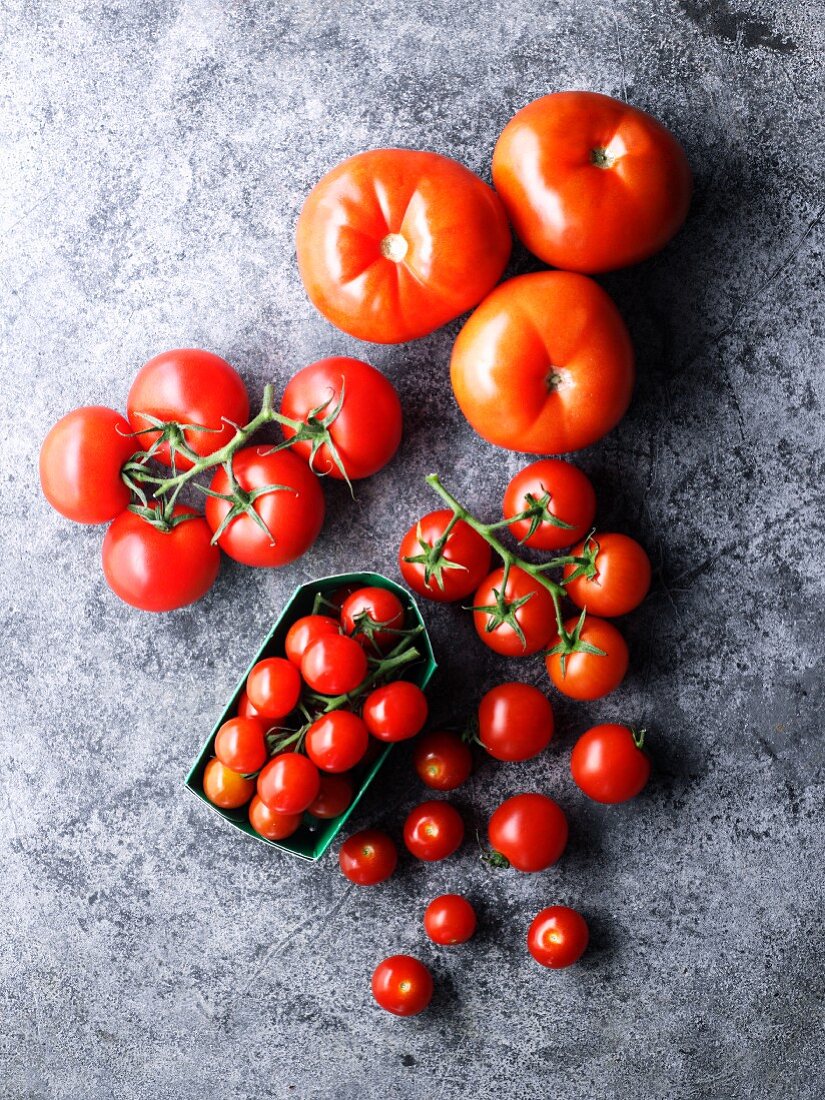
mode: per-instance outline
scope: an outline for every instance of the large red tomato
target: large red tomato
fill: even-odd
[[[297,251],[300,273],[310,300],[329,321],[356,338],[382,343],[398,343],[426,335],[478,303],[500,279],[511,250],[511,237],[504,210],[495,192],[470,170],[451,159],[434,153],[399,149],[376,149],[353,156],[327,173],[307,197],[297,225]]]
[[[693,183],[684,150],[674,136],[650,115],[607,96],[589,92],[562,92],[542,97],[520,110],[506,126],[497,143],[492,163],[493,178],[519,237],[532,252],[547,263],[567,270],[593,273],[623,267],[649,257],[663,247],[685,222]]]
[[[489,442],[518,452],[557,453],[579,450],[597,441],[617,424],[629,405],[634,381],[633,352],[627,330],[612,300],[591,278],[566,272],[540,272],[509,279],[494,290],[465,323],[455,343],[451,363],[452,385],[460,408],[474,429]]]

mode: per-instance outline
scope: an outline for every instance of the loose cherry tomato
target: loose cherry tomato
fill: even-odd
[[[498,281],[510,255],[511,243],[509,227],[498,197],[480,178],[459,163],[438,154],[401,149],[375,149],[349,158],[325,175],[307,197],[298,221],[296,241],[299,269],[308,296],[319,311],[338,328],[360,339],[382,343],[397,343],[425,336],[475,305]]]
[[[416,1015],[422,1011],[429,1005],[433,991],[433,979],[426,966],[412,956],[400,954],[388,958],[381,962],[374,972],[371,983],[373,996],[380,1007],[395,1015],[404,1017]]]
[[[464,837],[464,824],[457,810],[447,802],[430,800],[421,803],[409,813],[404,826],[404,841],[410,852],[418,859],[429,862],[441,860],[454,853],[461,844]]]
[[[400,639],[397,632],[404,627],[404,608],[398,597],[390,590],[378,587],[363,587],[348,596],[341,607],[341,620],[345,632],[354,637],[371,655],[395,646]]]
[[[413,758],[414,767],[419,777],[425,785],[435,790],[446,791],[457,788],[468,778],[472,770],[472,754],[467,744],[456,734],[447,732],[433,731],[422,736],[416,743]]]
[[[325,695],[348,694],[361,684],[367,673],[367,657],[361,645],[355,639],[342,635],[326,634],[318,637],[305,651],[301,663],[301,674],[311,689]]]
[[[246,778],[242,775],[231,770],[216,758],[212,758],[206,765],[203,776],[203,790],[206,797],[213,805],[223,809],[236,809],[248,802],[255,792],[255,780]]]
[[[260,717],[259,713],[253,705],[249,701],[246,689],[244,689],[239,698],[237,708],[237,713],[238,717],[247,718]]]
[[[348,808],[352,801],[353,793],[352,782],[348,776],[342,775],[325,774],[321,776],[319,793],[308,808],[307,812],[314,817],[325,820],[338,817]]]
[[[214,533],[219,531],[234,507],[238,509],[218,538],[219,547],[242,564],[260,567],[276,567],[288,564],[305,553],[314,542],[322,527],[325,507],[323,494],[318,479],[303,461],[286,451],[276,452],[265,446],[253,446],[238,450],[232,461],[233,473],[240,488],[234,499],[222,499],[208,495],[205,506],[206,519]],[[216,472],[210,485],[211,492],[232,497],[232,486],[226,469],[222,466]],[[254,511],[258,519],[241,509],[245,506]]]
[[[42,445],[39,458],[39,474],[43,492],[51,506],[68,519],[85,524],[107,523],[129,506],[130,494],[121,477],[121,468],[141,445],[131,434],[129,422],[114,410],[99,406],[78,408],[64,416],[51,428]]]
[[[234,425],[245,425],[249,417],[249,399],[244,383],[232,366],[218,355],[199,349],[175,349],[161,354],[147,362],[138,372],[131,386],[127,400],[127,413],[133,431],[141,433],[133,450],[149,450],[161,433],[152,421],[204,426],[208,431],[188,430],[183,431],[183,441],[197,456],[207,456],[225,446],[235,434]],[[157,460],[169,465],[171,448],[164,441],[153,455]],[[177,469],[188,470],[193,464],[183,452],[176,452],[175,461]]]
[[[476,929],[477,921],[474,908],[463,896],[455,894],[446,894],[435,898],[427,907],[424,917],[424,925],[426,933],[433,942],[440,945],[452,945],[464,943],[472,937]]]
[[[294,834],[302,823],[302,814],[286,814],[274,812],[256,793],[251,802],[249,808],[249,821],[253,828],[262,836],[271,841],[280,841]]]
[[[440,602],[450,602],[466,598],[474,592],[489,571],[492,550],[484,539],[464,521],[460,520],[450,527],[454,514],[449,508],[429,513],[410,528],[403,538],[399,552],[399,567],[405,583],[419,595]],[[446,534],[440,555],[436,556],[432,550]]]
[[[519,276],[499,285],[472,314],[455,341],[451,362],[451,379],[457,402],[472,427],[487,441],[510,450],[537,453],[561,453],[578,450],[596,442],[617,424],[629,406],[634,380],[633,352],[627,330],[612,300],[593,280],[569,272],[547,271]]]
[[[301,691],[301,673],[291,661],[280,657],[270,657],[257,662],[250,672],[246,682],[246,690],[249,701],[265,719],[277,719],[286,716],[297,706]]]
[[[625,725],[609,723],[592,727],[579,738],[572,751],[570,764],[572,777],[581,790],[589,797],[597,802],[611,804],[624,802],[636,796],[648,783],[651,767],[649,758],[642,748],[644,734],[637,734]]]
[[[533,508],[537,511],[534,516],[519,520],[509,525],[512,535],[521,543],[538,550],[551,551],[567,547],[583,538],[592,526],[596,510],[596,495],[589,478],[574,465],[559,459],[542,459],[525,467],[512,478],[505,491],[503,502],[503,517],[508,518]],[[552,523],[553,519],[562,523]]]
[[[563,664],[561,654],[550,654],[545,660],[547,672],[555,687],[564,695],[581,701],[598,699],[610,693],[622,682],[629,664],[629,653],[623,637],[612,624],[596,617],[587,615],[580,636],[581,642],[602,651],[602,655],[586,652],[575,652],[568,654]],[[566,632],[572,634],[580,620],[571,617],[563,624]],[[551,647],[560,643],[557,635],[551,642]]]
[[[537,755],[550,743],[554,730],[554,717],[551,704],[543,693],[529,684],[509,682],[493,688],[482,698],[478,711],[478,737],[485,749],[495,758],[502,761],[524,761]]]
[[[345,840],[339,852],[339,862],[343,875],[352,882],[362,886],[372,886],[384,881],[392,875],[397,865],[397,849],[391,837],[377,830],[371,829],[356,833]]]
[[[102,546],[102,562],[105,579],[114,593],[125,602],[141,610],[159,612],[175,610],[199,600],[210,589],[216,578],[220,567],[220,552],[211,542],[211,532],[204,519],[188,506],[174,505],[172,521],[187,513],[195,518],[178,522],[168,531],[159,529],[131,511],[124,511],[115,519],[106,532]]]
[[[307,730],[305,743],[307,754],[321,771],[336,773],[347,771],[356,765],[362,760],[367,748],[369,737],[364,721],[351,711],[335,710],[318,718]]]
[[[260,719],[252,717],[235,717],[222,724],[216,736],[214,748],[216,757],[230,770],[245,775],[257,772],[263,767],[269,757],[265,740],[265,726]]]
[[[527,793],[514,796],[504,801],[491,816],[488,829],[489,840],[495,857],[502,857],[510,865],[523,872],[535,872],[542,871],[556,862],[564,851],[568,837],[568,824],[563,810],[552,798],[536,793]]]
[[[570,966],[579,959],[587,947],[589,936],[587,923],[580,913],[566,906],[559,905],[543,909],[536,915],[529,928],[527,939],[529,952],[538,963],[548,968],[559,969]]]
[[[339,634],[341,630],[340,622],[326,615],[312,614],[298,619],[290,626],[285,639],[285,651],[288,659],[300,668],[301,661],[306,648],[319,637],[324,634]]]
[[[508,621],[496,622],[495,608],[497,603],[497,593],[502,592],[503,568],[498,568],[488,575],[479,587],[474,596],[474,622],[477,634],[487,647],[502,655],[515,657],[533,654],[546,646],[555,629],[555,610],[551,595],[544,586],[519,567],[510,568],[506,586],[503,592],[505,601],[510,604],[525,600],[513,613],[518,630]]]
[[[570,562],[565,566],[563,574],[567,595],[575,605],[599,616],[612,617],[623,615],[639,606],[649,591],[651,576],[651,565],[648,556],[639,543],[626,535],[614,533],[598,533],[570,550],[571,556],[589,558],[590,565],[582,567]]]
[[[530,251],[552,266],[572,271],[602,272],[636,263],[658,252],[680,228],[686,216],[692,189],[691,173],[682,147],[667,129],[648,114],[610,97],[591,92],[571,91],[545,95],[521,109],[507,125],[496,143],[493,161],[493,179],[517,233]]]
[[[296,752],[283,752],[271,759],[259,773],[257,781],[257,793],[270,809],[280,814],[302,814],[317,797],[320,787],[320,775],[314,763],[306,757]]]
[[[423,691],[415,685],[406,681],[398,680],[378,688],[370,693],[365,700],[362,713],[367,728],[372,735],[382,741],[391,742],[406,740],[418,734],[425,724],[428,713],[427,701]]]

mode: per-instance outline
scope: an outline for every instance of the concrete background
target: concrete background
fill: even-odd
[[[330,4],[5,0],[0,3],[0,316],[3,356],[2,590],[4,654],[0,837],[0,1094],[18,1100],[130,1098],[480,1098],[819,1097],[823,1093],[822,402],[822,10],[817,4],[722,0],[436,4],[430,0]],[[629,415],[611,436],[579,457],[599,489],[602,523],[639,534],[658,566],[654,592],[626,623],[633,668],[622,689],[596,706],[558,705],[559,735],[543,758],[520,766],[483,765],[457,800],[471,828],[503,797],[525,787],[552,791],[569,811],[573,840],[561,864],[538,877],[486,871],[472,842],[444,866],[403,865],[391,883],[369,894],[347,886],[332,854],[319,866],[306,866],[233,833],[183,790],[180,780],[245,663],[295,583],[333,571],[371,567],[391,574],[400,533],[434,502],[421,477],[434,469],[481,515],[496,516],[504,483],[523,461],[477,440],[454,406],[446,367],[457,324],[411,346],[372,349],[336,333],[308,304],[296,273],[292,230],[303,196],[325,169],[362,148],[396,143],[452,154],[488,178],[493,141],[513,111],[542,93],[574,86],[625,96],[669,124],[685,143],[698,186],[687,228],[659,258],[602,280],[625,314],[639,354],[639,386]],[[71,526],[38,496],[35,455],[55,418],[79,404],[123,405],[134,369],[162,348],[200,344],[230,358],[254,393],[325,353],[363,354],[391,375],[406,405],[406,440],[393,466],[360,487],[354,506],[340,485],[327,486],[327,528],[306,559],[282,572],[254,572],[226,563],[216,589],[198,606],[160,618],[121,606],[106,588],[98,562],[102,531]],[[571,741],[594,719],[646,722],[657,773],[644,797],[620,809],[585,804],[566,771]],[[485,687],[514,675],[544,683],[539,660],[513,665],[482,651],[460,611],[426,608],[443,667],[432,697],[436,718],[460,720]],[[559,901],[580,906],[592,924],[593,946],[579,966],[558,975],[540,970],[524,951],[525,926],[540,906]],[[391,1018],[372,1005],[367,984],[376,961],[404,949],[431,962],[439,989],[430,1012],[410,1022]],[[419,922],[426,900],[450,887],[467,891],[484,918],[474,945],[448,952],[427,946]],[[394,829],[421,793],[402,751],[356,818]],[[536,266],[517,251],[513,271]]]

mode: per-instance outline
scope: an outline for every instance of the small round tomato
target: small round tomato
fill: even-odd
[[[249,808],[249,821],[254,830],[269,841],[280,841],[294,834],[302,823],[302,814],[286,814],[274,812],[256,793],[251,802]]]
[[[339,852],[339,862],[343,875],[355,884],[363,886],[372,886],[384,881],[392,875],[397,865],[397,849],[391,838],[386,834],[378,830],[370,829],[356,833],[345,840]]]
[[[475,910],[467,899],[458,894],[446,894],[435,898],[427,907],[424,917],[424,926],[427,936],[435,943],[441,945],[452,945],[464,943],[472,937],[476,929],[477,922]]]
[[[552,706],[544,694],[529,684],[509,682],[493,688],[484,695],[478,708],[478,737],[485,749],[496,759],[503,761],[522,761],[534,757],[548,745],[554,733],[554,718]]]
[[[301,691],[301,673],[291,661],[280,657],[270,657],[257,662],[250,671],[246,683],[246,690],[249,701],[265,719],[277,719],[286,716],[297,706]]]
[[[400,954],[388,958],[381,962],[374,972],[371,983],[373,996],[380,1007],[395,1015],[403,1017],[417,1015],[429,1005],[433,991],[433,981],[429,970],[418,960],[411,956]]]
[[[203,793],[213,805],[223,809],[236,809],[248,802],[255,792],[255,781],[231,770],[216,758],[212,758],[206,765],[203,776]]]
[[[563,810],[552,798],[536,793],[526,793],[514,796],[504,801],[491,816],[488,829],[489,839],[496,862],[504,862],[523,872],[536,872],[544,870],[556,862],[564,851],[568,837],[568,824]]]
[[[118,597],[132,606],[145,611],[162,612],[178,609],[196,601],[206,594],[216,579],[220,565],[220,551],[211,542],[211,532],[204,519],[188,506],[175,504],[172,519],[174,526],[169,530],[162,530],[130,511],[124,511],[115,519],[106,532],[102,546],[102,560],[104,575],[109,586]],[[192,519],[176,522],[183,514],[192,515]]]
[[[353,637],[370,653],[379,653],[393,646],[400,640],[398,632],[404,626],[404,608],[398,597],[388,589],[377,587],[364,587],[358,589],[345,600],[341,608],[341,621],[345,632]]]
[[[325,820],[335,818],[341,815],[351,805],[353,794],[352,782],[349,777],[344,775],[325,774],[321,775],[319,793],[308,808],[307,812],[314,817]]]
[[[496,569],[486,577],[475,593],[473,613],[476,632],[485,645],[501,655],[514,657],[525,656],[537,652],[546,646],[555,629],[555,610],[551,595],[543,585],[517,566],[513,566],[509,572],[505,589],[502,585],[504,574],[503,568]],[[501,590],[507,606],[523,601],[513,612],[517,629],[508,621],[499,621],[495,610]]]
[[[285,651],[288,659],[299,667],[304,653],[308,646],[319,637],[325,634],[339,634],[341,630],[340,622],[328,616],[319,614],[312,614],[298,619],[290,626],[285,639]]]
[[[205,507],[206,519],[213,532],[221,531],[217,540],[221,549],[241,564],[259,567],[278,567],[289,563],[304,554],[314,542],[322,527],[325,508],[323,494],[318,479],[303,461],[286,451],[274,452],[268,446],[250,446],[237,451],[232,461],[233,473],[239,487],[234,494],[226,468],[222,465],[211,480],[210,491],[220,496],[207,496]]]
[[[544,967],[555,969],[565,968],[576,962],[586,949],[589,939],[589,932],[587,924],[581,914],[568,907],[559,905],[543,909],[535,917],[530,926],[527,938],[528,950],[535,960]]]
[[[626,725],[609,723],[592,727],[579,738],[572,751],[570,763],[572,777],[581,790],[589,797],[597,802],[611,804],[624,802],[636,796],[647,784],[651,769],[650,759],[643,750],[643,734],[637,734]]]
[[[432,789],[443,791],[453,790],[462,784],[469,776],[472,770],[472,754],[470,748],[456,733],[433,731],[422,736],[416,743],[413,758],[413,762],[416,772],[423,783]]]
[[[563,661],[560,653],[552,653],[546,657],[545,663],[548,674],[556,689],[570,698],[582,701],[589,701],[603,697],[618,687],[624,678],[629,664],[629,655],[626,643],[619,631],[610,623],[596,617],[587,615],[580,633],[580,641],[601,651],[600,656],[592,652],[582,651],[569,653]],[[572,618],[563,623],[566,634],[571,635],[576,631],[580,619]],[[550,646],[559,645],[559,639],[557,634]]]
[[[288,383],[282,397],[281,414],[295,421],[306,423],[313,427],[334,417],[328,425],[329,442],[323,442],[313,454],[313,441],[308,439],[294,443],[294,450],[309,462],[315,473],[351,481],[367,477],[379,471],[393,458],[400,444],[402,432],[402,410],[397,392],[392,384],[380,371],[363,361],[347,357],[335,357],[320,360],[299,371]],[[297,428],[281,424],[283,435],[288,440],[295,436]]]
[[[320,776],[316,765],[305,756],[293,751],[287,751],[279,754],[269,761],[259,773],[257,781],[257,793],[270,809],[280,814],[302,814],[317,797],[320,787]]]
[[[301,675],[312,690],[327,695],[348,694],[360,685],[366,676],[368,667],[366,655],[363,648],[356,640],[341,634],[326,634],[319,637],[305,650],[301,663]]]
[[[491,549],[485,540],[463,520],[452,523],[455,514],[448,508],[429,513],[410,528],[403,538],[399,552],[399,567],[405,583],[419,595],[440,602],[451,602],[470,597],[490,570]]]
[[[51,428],[42,445],[39,458],[39,474],[43,492],[51,506],[68,519],[85,524],[107,523],[129,506],[130,494],[121,477],[121,468],[141,445],[132,437],[129,422],[114,410],[99,406],[78,408],[64,416]]]
[[[416,858],[428,862],[438,861],[447,857],[457,850],[464,838],[464,824],[457,810],[447,802],[430,800],[421,803],[409,813],[404,826],[404,840],[408,849]]]
[[[428,714],[428,707],[425,694],[419,687],[407,681],[399,680],[378,688],[368,695],[363,706],[363,718],[370,733],[381,741],[394,742],[405,740],[417,735],[425,724]]]
[[[563,573],[567,595],[576,606],[586,609],[593,614],[609,618],[626,614],[641,604],[648,592],[651,580],[651,565],[648,556],[639,543],[626,535],[614,533],[597,533],[573,548],[569,555],[587,558],[588,564],[583,566],[568,562]]]
[[[237,712],[238,717],[249,718],[260,717],[259,713],[254,706],[250,702],[245,688],[238,699]]]
[[[508,484],[503,500],[503,515],[505,519],[533,509],[535,514],[510,524],[509,528],[512,534],[520,543],[538,550],[551,551],[567,547],[583,538],[592,526],[596,510],[596,493],[588,477],[574,465],[560,459],[543,459],[529,465],[517,473]]]
[[[369,737],[364,721],[351,711],[335,710],[318,718],[308,729],[305,742],[307,755],[322,771],[334,773],[348,771],[362,760],[367,748]]]
[[[139,449],[148,450],[161,434],[154,421],[203,426],[207,431],[185,430],[182,434],[185,445],[199,456],[211,455],[229,442],[235,433],[234,425],[245,425],[249,417],[249,399],[244,383],[233,367],[218,355],[199,349],[175,349],[161,354],[147,362],[138,372],[131,386],[127,400],[127,413],[133,431],[138,432]],[[154,454],[155,459],[168,465],[170,461],[170,445],[164,441]],[[193,464],[184,453],[176,452],[175,461],[177,469],[188,470]]]
[[[263,767],[269,757],[265,739],[265,726],[261,720],[253,717],[235,717],[223,723],[216,736],[214,748],[215,756],[228,768],[235,772],[245,775],[257,772]]]

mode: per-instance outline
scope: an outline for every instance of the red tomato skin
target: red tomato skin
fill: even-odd
[[[588,614],[580,638],[604,651],[605,657],[579,652],[567,656],[565,675],[562,675],[560,655],[546,656],[545,664],[549,677],[558,691],[570,698],[582,701],[591,701],[605,696],[617,688],[624,678],[629,665],[629,654],[626,642],[618,630],[611,623]],[[572,632],[578,622],[577,618],[570,618],[564,622],[565,631]],[[557,634],[551,641],[551,647],[559,642]]]
[[[360,339],[380,343],[399,343],[427,335],[476,304],[499,280],[509,257],[512,241],[504,210],[495,192],[470,170],[448,158],[434,153],[399,149],[375,149],[349,158],[326,174],[308,195],[298,220],[296,242],[299,270],[308,296],[317,309],[338,328]]]
[[[419,540],[419,525],[421,530],[421,536],[429,546],[433,546],[442,536],[453,516],[452,510],[442,509],[427,514],[404,535],[399,551],[399,568],[405,583],[417,594],[438,602],[452,602],[470,596],[489,572],[492,550],[482,537],[462,520],[457,523],[449,534],[443,550],[443,559],[462,568],[445,568],[442,572],[443,590],[435,578],[425,579],[425,567],[420,563],[406,562],[405,558],[418,556],[423,552]]]
[[[230,719],[222,725],[216,736],[214,748],[215,756],[228,768],[244,776],[259,771],[269,758],[265,740],[265,726],[261,719],[236,717]]]
[[[472,771],[472,754],[470,748],[456,733],[433,731],[422,736],[416,743],[413,758],[414,767],[421,781],[429,788],[442,791],[453,790],[466,781]]]
[[[419,960],[407,955],[396,955],[385,959],[374,971],[371,984],[373,996],[380,1007],[397,1016],[406,1017],[416,1015],[427,1007],[432,997],[433,989],[433,981],[430,972]]]
[[[428,706],[425,693],[416,685],[401,679],[378,688],[367,696],[363,709],[363,718],[370,733],[379,740],[386,742],[396,742],[412,738],[420,732],[427,720]]]
[[[270,657],[257,662],[248,675],[246,686],[248,700],[265,719],[277,719],[286,716],[297,706],[300,697],[302,684],[300,673],[293,663],[284,658]]]
[[[302,823],[302,814],[281,814],[274,811],[256,794],[250,802],[248,814],[250,823],[254,830],[266,839],[275,842],[285,839],[294,834]]]
[[[528,950],[537,963],[552,970],[565,968],[576,962],[584,952],[589,942],[589,929],[583,916],[571,908],[559,905],[546,908],[540,911],[532,921],[527,936]]]
[[[188,431],[183,434],[187,443],[198,455],[207,456],[226,445],[233,436],[235,430],[228,421],[243,426],[249,419],[249,398],[241,377],[227,361],[210,352],[198,349],[175,349],[160,354],[147,362],[138,372],[131,386],[127,400],[127,415],[133,431],[140,431],[135,449],[148,450],[159,433],[145,430],[150,424],[140,413],[147,413],[163,422],[174,421],[183,424],[196,424],[216,430],[206,432]],[[170,465],[169,445],[163,444],[155,454],[156,460]],[[179,453],[176,457],[176,467],[181,470],[191,469],[192,462]]]
[[[624,615],[640,605],[649,591],[652,571],[648,555],[637,541],[623,534],[611,533],[597,533],[592,537],[599,547],[595,562],[597,573],[592,579],[582,576],[568,582],[576,567],[573,563],[565,566],[563,573],[567,595],[575,605],[595,615],[609,618]],[[584,542],[571,549],[572,556],[584,555]]]
[[[175,505],[174,516],[189,512],[197,518],[180,523],[168,532],[161,531],[130,511],[124,511],[115,519],[106,532],[102,547],[102,560],[105,579],[112,590],[120,599],[138,609],[151,612],[164,612],[181,608],[198,600],[210,589],[216,578],[220,567],[220,550],[211,544],[211,532],[205,521],[192,509],[183,505]]]
[[[245,688],[239,697],[237,707],[237,716],[245,718],[262,717],[256,709],[250,702]]]
[[[555,610],[550,592],[521,569],[515,566],[510,569],[505,594],[507,600],[519,599],[532,591],[532,597],[515,612],[516,620],[520,625],[525,637],[524,644],[509,624],[502,624],[489,633],[485,630],[489,617],[486,612],[473,611],[475,629],[482,642],[492,650],[504,656],[517,657],[526,656],[537,652],[545,647],[555,630]],[[495,602],[494,589],[500,590],[504,572],[503,568],[498,568],[488,575],[474,595],[474,606],[492,606]]]
[[[482,699],[478,711],[479,740],[490,755],[501,761],[523,761],[533,758],[546,748],[552,738],[554,730],[554,716],[551,703],[541,691],[528,684],[509,682],[492,688]]]
[[[206,797],[213,805],[223,809],[237,809],[249,801],[255,792],[255,780],[246,778],[230,770],[218,758],[212,758],[206,765],[203,778],[203,790]]]
[[[574,465],[559,459],[543,459],[526,466],[512,478],[505,491],[503,503],[503,518],[515,515],[527,508],[526,494],[540,500],[545,493],[550,493],[548,512],[572,527],[558,527],[543,521],[532,535],[528,537],[531,521],[526,518],[510,525],[511,535],[521,543],[534,549],[548,551],[560,550],[582,539],[592,527],[597,505],[595,490],[588,477]]]
[[[431,800],[422,803],[410,811],[404,826],[404,841],[411,854],[422,861],[431,862],[439,861],[453,854],[460,846],[464,838],[464,824],[457,810],[447,802]]]
[[[527,793],[511,797],[503,802],[492,815],[489,824],[489,841],[494,851],[504,856],[510,865],[523,872],[533,873],[541,871],[556,863],[565,849],[568,837],[568,824],[563,810],[554,800],[541,794]]]
[[[285,752],[276,756],[267,763],[258,775],[257,784],[257,793],[270,809],[279,814],[302,814],[317,796],[320,788],[320,775],[314,763],[306,757],[296,752]]]
[[[351,692],[361,684],[367,673],[367,656],[358,641],[344,635],[328,634],[318,638],[305,650],[301,665],[301,674],[311,689],[320,693],[333,696]]]
[[[252,490],[271,484],[284,485],[289,488],[264,494],[255,501],[254,508],[262,518],[274,539],[274,543],[248,515],[237,516],[219,538],[220,549],[242,564],[257,567],[279,567],[290,563],[304,554],[314,542],[322,528],[325,508],[323,493],[317,478],[303,461],[288,452],[266,453],[272,449],[266,446],[253,446],[240,449],[233,458],[233,470],[242,490]],[[229,502],[208,496],[205,505],[206,520],[213,532],[217,530],[231,507]],[[214,491],[223,494],[229,493],[230,487],[226,471],[221,467],[216,472],[209,487]]]
[[[49,431],[42,444],[39,457],[39,473],[42,490],[50,505],[62,515],[72,521],[87,524],[108,523],[126,509],[130,502],[130,494],[120,475],[121,468],[140,446],[135,437],[130,437],[131,429],[128,421],[115,410],[100,406],[90,406],[73,410],[59,420]]]
[[[368,745],[369,737],[364,721],[354,713],[343,710],[337,710],[318,718],[310,727],[306,735],[305,745],[307,754],[316,766],[323,771],[333,773],[345,772],[356,766],[363,758]]]
[[[343,391],[343,406],[328,430],[350,482],[375,474],[390,462],[400,445],[402,434],[402,407],[395,387],[380,371],[363,361],[347,357],[334,357],[320,360],[297,372],[289,382],[283,394],[280,411],[285,417],[304,422],[313,410],[329,402],[318,416],[321,420],[335,409]],[[325,443],[317,452],[310,465],[316,473],[342,481],[345,477]],[[311,442],[307,440],[295,444],[293,450],[308,462],[311,457]],[[285,439],[293,438],[297,430],[288,425],[280,425]]]
[[[324,774],[321,776],[319,793],[308,808],[307,812],[318,819],[327,820],[340,816],[351,805],[353,794],[352,780],[347,775]]]
[[[663,125],[646,113],[610,97],[596,93],[570,91],[543,96],[520,110],[500,134],[493,156],[493,179],[517,234],[529,250],[554,268],[587,273],[603,272],[637,263],[659,251],[678,231],[686,218],[692,191],[691,172],[682,146]],[[616,157],[609,166],[599,167],[594,161],[595,150],[605,150]]]
[[[445,894],[434,899],[427,907],[424,917],[424,926],[426,934],[434,943],[444,946],[461,944],[471,939],[477,927],[477,920],[474,908],[465,897],[455,894]]]
[[[395,631],[402,629],[404,624],[404,609],[398,597],[388,589],[377,587],[364,587],[358,589],[347,597],[341,606],[341,622],[345,632],[353,637],[372,655],[390,648],[398,643],[400,637]],[[371,639],[363,632],[356,633],[360,617],[366,615],[373,624],[384,623],[388,629],[376,631]]]
[[[304,616],[295,621],[289,629],[285,639],[285,650],[287,658],[294,664],[300,668],[301,661],[304,653],[309,644],[324,634],[337,634],[341,632],[341,625],[337,620],[325,615],[316,614]]]
[[[629,800],[640,793],[649,780],[651,765],[648,755],[636,745],[632,731],[625,725],[610,723],[593,727],[580,736],[573,749],[570,762],[571,774],[578,787],[592,800],[605,804],[616,804]]]
[[[397,865],[397,849],[390,837],[378,830],[363,830],[347,838],[339,851],[339,864],[343,874],[349,881],[361,886],[372,886],[384,881],[392,875]]]

